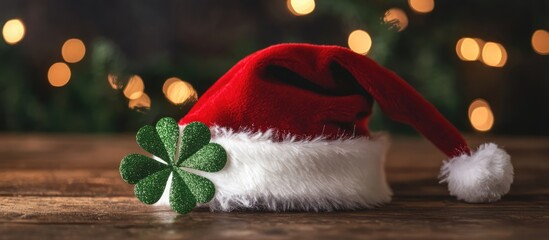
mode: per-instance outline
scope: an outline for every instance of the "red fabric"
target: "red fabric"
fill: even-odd
[[[199,121],[211,126],[216,125],[230,128],[236,131],[247,129],[254,132],[276,129],[280,138],[289,134],[301,139],[322,136],[333,139],[344,136],[368,135],[367,122],[372,110],[372,105],[375,100],[384,113],[393,119],[413,126],[449,157],[470,151],[460,133],[428,102],[400,77],[366,57],[337,46],[322,46],[303,44],[280,44],[259,51],[245,58],[239,62],[215,83],[200,99],[187,115],[180,120],[180,124]]]

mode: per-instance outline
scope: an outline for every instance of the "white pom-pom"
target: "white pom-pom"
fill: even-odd
[[[487,143],[480,146],[478,150],[470,155],[466,154],[461,155],[444,162],[440,173],[441,182],[447,182],[450,194],[457,197],[457,199],[472,203],[489,202],[497,201],[508,192],[513,181],[514,170],[509,155],[495,144],[491,143]]]

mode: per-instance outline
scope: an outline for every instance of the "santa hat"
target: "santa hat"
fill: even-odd
[[[450,158],[442,165],[440,179],[448,184],[450,194],[467,202],[489,202],[496,201],[509,191],[513,178],[513,168],[508,154],[493,143],[483,144],[475,152],[470,149],[456,128],[450,123],[428,102],[400,77],[366,57],[341,47],[300,44],[280,44],[257,52],[243,59],[218,80],[199,100],[189,113],[179,121],[181,127],[197,120],[209,126],[212,133],[212,141],[223,146],[228,156],[227,165],[218,173],[194,172],[211,180],[216,186],[215,198],[208,204],[212,209],[226,211],[245,208],[275,210],[326,210],[368,208],[390,201],[392,193],[385,179],[384,164],[388,143],[386,137],[370,132],[367,127],[374,103],[378,104],[385,115],[392,119],[411,125]]]

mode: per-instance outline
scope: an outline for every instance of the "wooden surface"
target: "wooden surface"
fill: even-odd
[[[215,239],[225,238],[245,239],[415,239],[549,239],[549,138],[498,138],[490,139],[505,147],[512,156],[516,175],[510,194],[501,201],[491,204],[468,204],[457,201],[447,195],[446,186],[438,184],[436,179],[443,155],[425,140],[417,138],[394,138],[387,164],[388,179],[394,192],[394,199],[391,203],[376,209],[344,212],[315,213],[293,212],[288,213],[252,212],[212,213],[205,209],[198,209],[185,216],[177,215],[168,209],[143,205],[135,199],[131,186],[121,180],[118,173],[118,164],[122,157],[128,153],[141,152],[132,136],[93,136],[7,135],[0,135],[0,239],[106,239],[147,238],[166,239],[196,238]],[[467,138],[472,146],[488,140],[477,136]]]

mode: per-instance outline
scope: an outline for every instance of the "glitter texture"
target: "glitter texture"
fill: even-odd
[[[147,177],[139,181],[135,186],[134,190],[135,194],[140,201],[146,204],[152,204],[157,202],[161,198],[171,171],[168,168],[150,175]]]
[[[215,188],[213,183],[209,180],[203,177],[178,169],[177,171],[180,176],[188,186],[193,195],[196,197],[196,201],[200,203],[205,203],[210,201],[214,197],[215,193]]]
[[[170,204],[173,210],[181,214],[185,214],[191,211],[196,205],[197,200],[196,200],[188,186],[186,185],[184,180],[178,174],[174,174],[173,177],[172,185],[170,189],[170,199],[169,197]]]
[[[183,135],[181,141],[181,146],[180,155],[177,163],[180,164],[207,144],[208,144],[211,138],[211,134],[209,128],[205,125],[199,122],[193,122],[188,124],[183,131]]]
[[[131,184],[135,184],[142,179],[152,174],[161,170],[170,167],[157,161],[153,161],[148,157],[143,155],[137,154],[129,154],[123,159],[120,165],[120,174],[124,181]]]
[[[155,128],[149,125],[147,125],[141,128],[140,128],[137,134],[136,138],[137,142],[143,149],[152,154],[164,160],[169,160],[169,157],[165,147],[158,134]]]
[[[182,214],[190,212],[199,203],[209,202],[215,196],[215,186],[211,181],[203,177],[187,172],[179,167],[174,160],[178,158],[178,163],[184,167],[202,171],[213,172],[219,171],[225,166],[227,159],[226,151],[219,144],[209,143],[211,134],[207,126],[199,122],[194,122],[188,125],[180,136],[179,128],[176,121],[171,118],[164,118],[158,121],[156,128],[151,126],[144,126],[138,131],[136,139],[138,143],[142,148],[166,162],[165,164],[143,155],[137,154],[129,154],[120,163],[120,173],[125,182],[136,184],[134,190],[135,194],[140,201],[146,204],[153,204],[161,198],[170,175],[174,176],[170,190],[170,204],[173,210]],[[179,142],[181,145],[177,152]]]
[[[162,141],[169,156],[169,159],[162,159],[166,161],[170,159],[173,164],[175,162],[176,152],[179,135],[179,128],[177,122],[172,118],[162,118],[157,122],[156,129]]]
[[[220,170],[225,166],[227,157],[225,150],[218,144],[214,143],[209,143],[187,159],[181,165],[182,167],[186,167],[208,172],[216,172]]]

